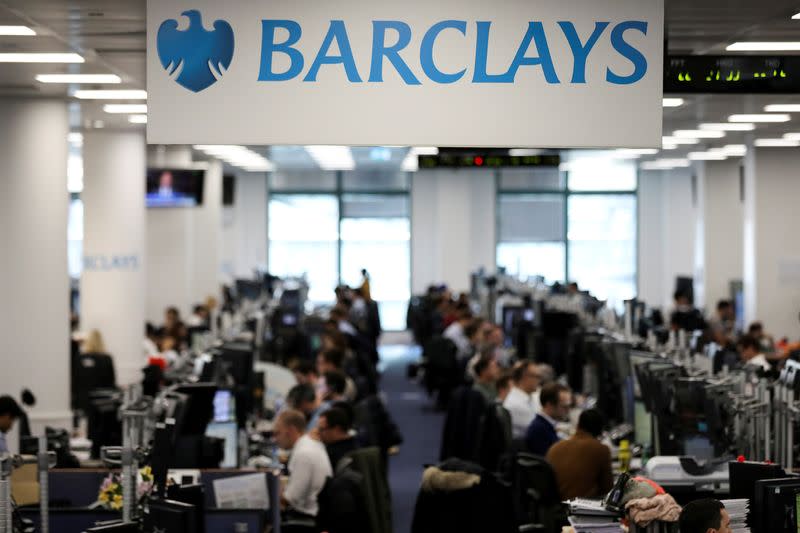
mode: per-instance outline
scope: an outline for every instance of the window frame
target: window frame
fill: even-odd
[[[501,185],[501,168],[494,171],[495,195],[495,255],[496,259],[500,243],[501,209],[501,196],[512,197],[520,195],[559,195],[563,198],[564,250],[564,264],[565,280],[558,280],[563,283],[567,283],[571,280],[569,254],[570,245],[569,236],[569,196],[614,196],[625,195],[632,196],[635,201],[634,215],[636,223],[634,245],[635,268],[634,273],[634,289],[638,295],[640,275],[639,271],[640,229],[640,200],[639,195],[641,176],[637,166],[636,173],[636,183],[634,189],[624,190],[601,190],[595,191],[573,190],[569,189],[569,171],[561,171],[563,175],[563,187],[556,189],[504,189]]]

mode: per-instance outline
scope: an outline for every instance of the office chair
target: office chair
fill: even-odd
[[[526,524],[526,531],[539,531],[556,532],[561,530],[561,526],[565,521],[564,511],[559,496],[559,490],[554,472],[550,464],[542,457],[523,452],[515,456],[509,474],[518,524]]]

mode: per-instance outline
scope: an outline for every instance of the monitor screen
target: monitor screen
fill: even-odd
[[[146,201],[147,207],[193,207],[201,205],[203,201],[203,195],[205,171],[201,170],[175,169],[147,169],[147,190]]]
[[[227,422],[236,419],[235,397],[231,391],[222,389],[217,391],[214,398],[214,422]]]
[[[224,457],[219,467],[226,468],[238,468],[238,426],[235,420],[228,422],[213,422],[208,425],[206,431],[206,436],[224,439],[225,443],[224,448]]]

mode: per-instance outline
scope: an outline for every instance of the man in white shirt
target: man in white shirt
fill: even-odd
[[[534,392],[538,389],[540,379],[537,366],[534,362],[527,360],[519,361],[513,368],[512,373],[513,387],[502,404],[510,414],[512,423],[512,434],[514,439],[524,438],[528,427],[539,410],[533,397]]]
[[[772,371],[772,367],[766,358],[764,354],[760,353],[760,342],[754,337],[746,334],[739,342],[739,349],[743,363],[747,366],[757,366],[767,372]]]
[[[467,334],[466,329],[472,319],[471,315],[467,309],[459,311],[458,319],[445,329],[443,336],[453,342],[456,346],[458,350],[458,359],[463,360],[469,358],[472,354],[472,347],[471,342]]]
[[[280,413],[274,427],[275,440],[280,448],[291,452],[288,464],[289,478],[281,497],[281,507],[297,514],[314,517],[319,513],[317,498],[327,479],[332,476],[332,468],[324,445],[305,434],[306,419],[302,412],[290,409]]]

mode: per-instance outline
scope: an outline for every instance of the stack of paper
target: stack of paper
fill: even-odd
[[[747,520],[749,512],[749,500],[745,499],[733,499],[729,500],[721,500],[730,517],[731,521],[730,528],[733,533],[750,533],[750,529],[747,525]]]
[[[619,533],[623,531],[620,524],[615,518],[610,517],[579,515],[573,515],[569,517],[569,521],[576,533]]]
[[[609,517],[617,517],[618,513],[608,511],[602,501],[603,500],[596,500],[580,498],[578,498],[565,502],[569,507],[570,515],[583,515]]]

